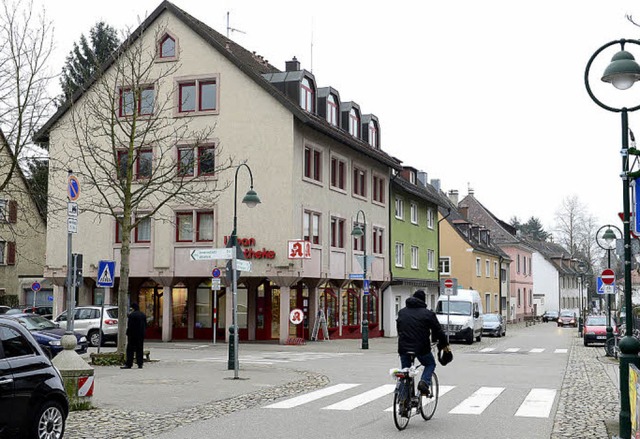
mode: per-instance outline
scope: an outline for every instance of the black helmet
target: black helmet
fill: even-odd
[[[444,349],[438,351],[438,359],[439,363],[443,366],[445,366],[450,363],[453,359],[453,354],[450,349],[444,350]]]

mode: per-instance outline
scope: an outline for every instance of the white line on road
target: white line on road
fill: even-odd
[[[342,383],[326,388],[325,388],[283,401],[266,406],[264,408],[292,408],[328,396],[341,392],[360,385],[361,384],[352,384]]]
[[[347,399],[332,405],[322,408],[326,410],[351,410],[358,407],[389,394],[393,392],[396,386],[395,384],[387,384]]]
[[[519,348],[509,348],[505,350],[505,352],[514,353],[519,351],[521,349]]]
[[[567,353],[568,351],[568,349],[555,349],[554,353]]]
[[[545,349],[543,348],[534,348],[529,351],[532,353],[540,353],[544,352]]]
[[[495,350],[495,348],[484,348],[479,351],[481,352],[490,352]]]
[[[552,389],[537,389],[533,388],[529,393],[519,408],[515,415],[516,416],[525,417],[548,418],[555,399],[556,390]]]
[[[452,414],[474,414],[479,415],[504,391],[504,387],[482,387],[449,412]]]
[[[444,385],[439,387],[439,398],[441,397],[456,387],[454,386],[450,386]],[[393,406],[390,407],[384,410],[386,412],[392,412],[393,410]]]

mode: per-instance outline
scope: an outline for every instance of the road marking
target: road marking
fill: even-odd
[[[450,391],[454,389],[455,387],[456,386],[452,386],[444,385],[439,387],[439,398],[440,398]],[[393,412],[393,406],[390,407],[384,410],[386,412]]]
[[[267,408],[277,408],[281,409],[286,408],[291,408],[317,400],[321,398],[335,394],[352,388],[361,385],[359,384],[352,384],[342,383],[315,391],[276,403],[264,407]]]
[[[325,410],[351,410],[358,407],[389,394],[395,390],[396,384],[387,384],[347,399],[323,408]]]
[[[479,351],[481,352],[490,352],[495,350],[495,348],[484,348]]]
[[[554,353],[567,353],[568,351],[568,349],[555,349]]]
[[[529,351],[532,353],[540,353],[544,352],[545,349],[543,348],[534,348]]]
[[[505,352],[514,353],[519,351],[521,349],[519,348],[509,348],[505,350]]]
[[[504,391],[504,387],[482,387],[449,412],[451,414],[474,414],[479,415]]]
[[[515,416],[526,417],[545,418],[549,417],[555,398],[557,391],[553,389],[537,389],[533,388],[529,393],[519,408],[515,415]]]

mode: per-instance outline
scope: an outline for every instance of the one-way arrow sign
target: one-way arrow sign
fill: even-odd
[[[206,260],[227,259],[231,259],[233,254],[232,249],[228,248],[210,248],[206,249],[195,249],[190,252],[190,256],[191,260],[195,261]]]

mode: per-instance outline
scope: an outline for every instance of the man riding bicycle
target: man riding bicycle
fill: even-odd
[[[426,296],[424,290],[417,290],[412,296],[406,300],[406,307],[400,310],[397,317],[398,349],[402,368],[409,368],[412,364],[412,355],[424,366],[418,386],[418,390],[429,397],[432,374],[436,366],[435,359],[431,350],[431,340],[436,341],[438,350],[449,351],[448,341],[435,313],[426,307]]]

